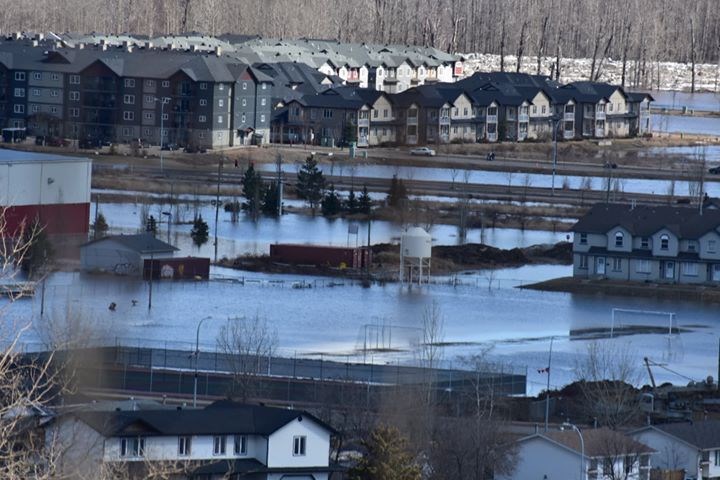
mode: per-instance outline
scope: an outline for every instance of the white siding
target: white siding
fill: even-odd
[[[496,480],[565,480],[578,478],[580,469],[580,455],[554,444],[547,440],[538,437],[520,442],[515,471],[510,476],[498,476]]]
[[[25,205],[90,203],[91,162],[68,161],[70,162],[39,162],[4,164],[0,165],[0,201],[4,205],[11,205],[18,206]]]
[[[304,415],[301,422],[297,418],[272,434],[268,440],[268,448],[269,452],[267,466],[271,468],[276,467],[304,467],[329,466],[330,436],[328,431]],[[294,436],[306,436],[306,454],[302,456],[293,456],[293,440]]]
[[[653,456],[652,463],[654,468],[669,469],[684,469],[687,476],[696,476],[698,472],[698,452],[687,444],[655,430],[647,429],[636,433],[632,435],[633,439],[645,444],[657,451]]]

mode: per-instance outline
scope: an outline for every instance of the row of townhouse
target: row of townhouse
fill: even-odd
[[[29,135],[48,135],[68,138],[93,144],[108,142],[138,143],[144,145],[173,144],[198,148],[214,148],[254,142],[268,142],[274,82],[272,77],[219,50],[213,53],[137,48],[130,45],[115,47],[79,44],[76,48],[66,48],[59,42],[18,40],[0,42],[0,124],[5,127],[26,128]]]
[[[491,73],[475,75],[459,82],[417,86],[398,94],[351,87],[333,88],[286,101],[273,115],[272,137],[275,142],[302,142],[329,145],[352,140],[362,147],[389,144],[414,145],[430,145],[454,142],[480,142],[548,140],[555,136],[564,140],[590,138],[631,137],[648,133],[650,128],[649,106],[652,98],[649,94],[627,92],[621,87],[602,83],[580,82],[561,86],[545,77],[522,74]]]
[[[298,63],[307,65],[326,75],[338,77],[343,84],[373,89],[390,93],[399,93],[412,87],[435,82],[453,82],[463,77],[464,65],[462,57],[444,52],[432,47],[392,44],[347,43],[334,40],[310,39],[277,39],[252,36],[227,34],[216,37],[193,34],[178,35],[149,38],[131,35],[75,34],[70,33],[60,36],[65,43],[76,46],[81,43],[102,43],[108,45],[119,45],[126,43],[137,45],[151,43],[157,47],[191,49],[202,51],[211,51],[219,47],[249,64],[268,63]]]
[[[701,212],[696,208],[662,206],[658,207],[615,204],[597,204],[573,226],[573,274],[575,278],[607,279],[628,281],[697,284],[703,283],[720,284],[720,210],[711,206]]]

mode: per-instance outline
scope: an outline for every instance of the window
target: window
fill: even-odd
[[[18,81],[25,81],[26,77],[25,74],[26,76],[25,72],[15,72],[15,80]]]
[[[30,111],[33,113],[37,113],[39,110],[39,105],[34,104],[30,106]]]
[[[260,117],[260,121],[263,122],[265,122],[265,116],[263,113]]]
[[[624,236],[622,232],[616,232],[615,235],[615,247],[622,247],[624,243]]]
[[[58,97],[59,95],[59,91],[57,90],[51,90],[50,94],[51,94],[52,97]]]
[[[145,128],[144,131],[144,135],[146,136],[150,136],[152,133],[150,128]]]
[[[632,458],[628,457],[627,456],[624,460],[624,471],[626,475],[629,475],[632,471],[635,464],[635,462]]]
[[[580,255],[579,258],[579,263],[578,268],[581,269],[587,269],[588,267],[588,257],[585,255]]]
[[[642,237],[641,240],[641,248],[645,249],[649,248],[649,238],[647,237]]]
[[[533,106],[532,108],[532,112],[533,114],[537,114],[537,106]]]
[[[586,245],[588,237],[587,238],[587,233],[581,233],[580,236],[579,243],[582,245]]]
[[[247,102],[245,98],[243,98],[241,102],[241,103],[244,108],[247,104]]]
[[[135,86],[135,79],[129,78],[124,80],[124,86],[128,88],[134,88]]]
[[[247,82],[243,82],[242,85],[242,89],[245,90],[247,89]]]
[[[59,79],[59,75],[56,73],[52,73],[51,75],[51,79],[57,81]]]
[[[612,112],[613,110],[614,104],[610,103],[609,106],[609,111]]]
[[[324,109],[323,112],[323,118],[327,118],[326,119],[334,117],[333,116],[333,111],[329,109]]]
[[[21,113],[19,114],[25,113],[25,106],[21,104],[14,104],[14,105],[13,109],[14,113]]]
[[[620,258],[612,258],[612,270],[618,272],[622,271],[622,259]]]
[[[304,456],[306,453],[306,436],[295,436],[293,439],[293,456]]]
[[[709,240],[708,242],[707,249],[708,253],[716,253],[716,241],[714,240]]]
[[[669,250],[669,236],[666,234],[662,234],[660,237],[660,249],[663,250]]]
[[[650,261],[648,260],[636,260],[636,273],[640,273],[647,274],[651,273],[651,268]]]
[[[40,96],[40,90],[38,89],[32,89],[32,96]]]
[[[124,111],[123,114],[123,119],[127,121],[131,121],[134,120],[134,112],[130,111]]]
[[[200,115],[198,120],[199,120],[200,123],[202,123],[206,122],[206,116],[204,115]]]
[[[200,90],[206,90],[207,88],[207,83],[203,82],[202,82],[199,84]]]
[[[123,136],[127,137],[131,136],[131,129],[128,127],[123,127]]]
[[[213,455],[224,455],[226,452],[226,436],[214,436],[213,441]]]
[[[71,108],[70,111],[70,116],[75,118],[79,117],[79,108]]]
[[[264,106],[266,105],[266,100],[267,99],[263,98],[261,100],[261,105]]]
[[[373,118],[378,118],[378,110],[374,109],[373,110]]]
[[[170,86],[170,82],[167,80],[162,81],[162,84],[161,84],[163,88],[168,88]]]
[[[387,118],[388,116],[388,109],[383,109],[383,118]]]
[[[77,91],[73,91],[69,92],[69,99],[72,101],[79,101],[80,97],[80,93]]]
[[[155,86],[155,80],[150,79],[146,79],[145,82],[144,81],[146,87],[150,88],[154,88]]]
[[[544,105],[542,106],[541,107],[541,113],[544,114],[546,113],[546,106]]]
[[[201,106],[206,106],[207,104],[207,100],[205,99],[200,99],[199,104]]]
[[[135,96],[126,94],[123,98],[124,104],[131,104],[131,105],[135,103]]]
[[[165,113],[163,113],[162,116],[162,120],[168,120],[169,118],[169,114]]]
[[[33,79],[36,80],[41,80],[42,76],[41,72],[33,72]]]
[[[691,252],[696,252],[696,244],[692,241],[688,243],[688,251]]]
[[[153,113],[151,112],[144,112],[144,114],[143,115],[145,120],[152,120],[153,118]]]
[[[219,85],[218,83],[218,90],[223,91],[224,89],[224,84],[220,83]]]
[[[681,265],[682,271],[684,275],[689,276],[698,276],[698,271],[699,271],[697,263],[683,262]]]
[[[261,85],[261,89],[264,90],[266,90],[267,86],[267,84],[266,83],[262,83]]]
[[[716,466],[720,466],[720,450],[715,450],[714,453],[714,465]]]
[[[224,101],[223,99],[219,99],[218,101],[218,105],[219,107],[223,107],[224,105]]]
[[[145,437],[127,437],[120,439],[120,454],[122,457],[126,457],[130,456],[135,457],[140,457],[144,456],[145,444]]]
[[[78,75],[70,75],[69,79],[69,83],[72,84],[76,84],[74,85],[80,84],[80,76]]]
[[[243,113],[241,116],[241,123],[245,123],[246,121],[246,115]]]
[[[191,454],[191,436],[180,436],[178,439],[178,455],[183,456],[187,456]]]
[[[244,435],[234,435],[234,455],[247,455],[247,437]]]
[[[14,96],[17,97],[25,97],[25,89],[23,88],[15,88],[14,91]]]
[[[55,114],[56,114],[58,110],[57,107],[53,106],[50,109],[50,113]]]
[[[223,122],[223,117],[222,115],[218,115],[217,122],[218,124],[222,124]]]

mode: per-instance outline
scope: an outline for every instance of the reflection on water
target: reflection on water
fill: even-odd
[[[653,114],[651,117],[651,128],[653,132],[698,134],[714,136],[720,135],[720,118],[712,117],[698,117],[673,115]]]

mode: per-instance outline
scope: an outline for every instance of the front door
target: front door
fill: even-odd
[[[667,261],[665,264],[665,279],[674,279],[674,277],[675,263],[671,261]]]
[[[606,272],[606,268],[605,257],[597,257],[596,262],[596,274],[601,275],[605,275]]]

